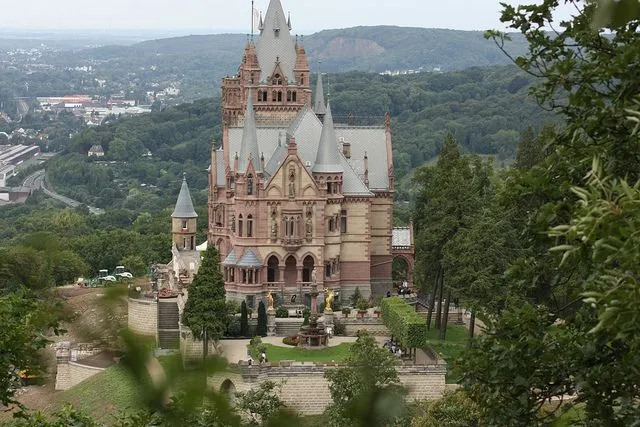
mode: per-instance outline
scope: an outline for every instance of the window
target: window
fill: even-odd
[[[267,92],[268,91],[262,90],[258,92],[258,101],[261,102],[267,102],[268,99]]]
[[[250,83],[253,84],[254,84],[254,79],[255,77],[253,71],[250,75]]]
[[[325,277],[328,278],[331,276],[331,267],[330,263],[325,263]]]
[[[282,78],[279,74],[275,74],[273,80],[273,84],[276,85],[282,85]]]
[[[334,232],[335,230],[335,222],[333,217],[329,219],[329,232]]]
[[[272,101],[275,102],[277,101],[277,91],[274,90],[272,93]]]
[[[182,220],[181,223],[182,230],[186,230],[188,228],[187,225],[187,220]]]
[[[297,101],[297,92],[295,91],[293,91],[292,96],[292,101],[295,102]]]
[[[254,185],[254,183],[252,175],[248,175],[247,182],[247,195],[253,195]]]
[[[283,95],[282,91],[278,91],[277,94],[277,100],[278,102],[282,102],[282,95]]]
[[[347,210],[343,210],[345,209],[341,210],[341,233],[346,233],[347,231]]]
[[[241,237],[243,236],[243,216],[241,215],[239,216],[238,225],[238,236]]]
[[[247,219],[247,237],[252,237],[253,235],[253,219],[252,215],[249,215]]]
[[[189,239],[185,238],[183,240],[183,249],[188,249],[188,240]]]
[[[304,85],[304,80],[305,82],[304,75],[300,75],[300,84],[303,85]]]
[[[294,237],[295,233],[295,221],[293,217],[288,217],[286,218],[285,219],[285,236],[289,238],[290,238]]]

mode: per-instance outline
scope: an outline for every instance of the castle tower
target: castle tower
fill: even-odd
[[[196,246],[197,218],[198,216],[194,209],[186,179],[184,175],[180,192],[172,216],[172,238],[174,246],[180,251],[196,251]]]

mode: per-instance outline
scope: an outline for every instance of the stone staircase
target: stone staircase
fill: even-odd
[[[161,299],[158,302],[158,347],[161,349],[178,349],[180,346],[179,323],[179,313],[177,301],[176,299],[169,299],[165,300]]]
[[[297,335],[303,323],[303,318],[298,318],[293,319],[291,318],[284,319],[276,319],[276,336],[288,336]]]

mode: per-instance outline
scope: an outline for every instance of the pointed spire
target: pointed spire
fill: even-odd
[[[262,11],[260,11],[259,24],[258,29],[261,33],[264,28],[264,24],[263,20]]]
[[[186,174],[184,174],[181,189],[178,196],[177,202],[175,206],[174,212],[172,214],[172,218],[197,218],[198,216],[194,209],[192,201],[186,179]]]
[[[336,173],[344,171],[341,165],[340,154],[338,150],[337,141],[330,105],[328,102],[327,106],[327,110],[319,143],[315,163],[311,172],[318,173]]]
[[[253,90],[250,88],[248,92],[247,106],[244,118],[244,123],[243,134],[240,153],[239,164],[239,168],[236,172],[241,173],[245,173],[248,166],[250,157],[253,161],[253,165],[256,171],[260,173],[262,169],[258,147],[255,114],[253,106]]]
[[[314,113],[321,118],[328,112],[325,105],[323,85],[322,78],[322,73],[318,64],[318,75],[313,108]]]
[[[290,12],[288,12],[287,25],[290,31],[292,30],[291,20],[291,16]]]
[[[256,44],[258,61],[262,70],[262,76],[263,82],[267,77],[272,75],[275,68],[276,57],[278,57],[282,72],[285,78],[290,82],[295,82],[294,68],[296,63],[296,56],[295,41],[290,32],[287,22],[287,17],[283,10],[280,0],[270,0],[268,8],[263,21],[263,29],[260,37]]]

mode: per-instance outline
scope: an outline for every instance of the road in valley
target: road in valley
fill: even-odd
[[[56,200],[70,207],[75,208],[83,204],[82,203],[54,192],[46,187],[45,182],[45,170],[40,170],[28,176],[27,176],[23,182],[23,187],[28,187],[33,191],[38,190],[42,190],[47,196]],[[104,213],[103,209],[88,206],[89,211],[93,214],[99,215]]]

